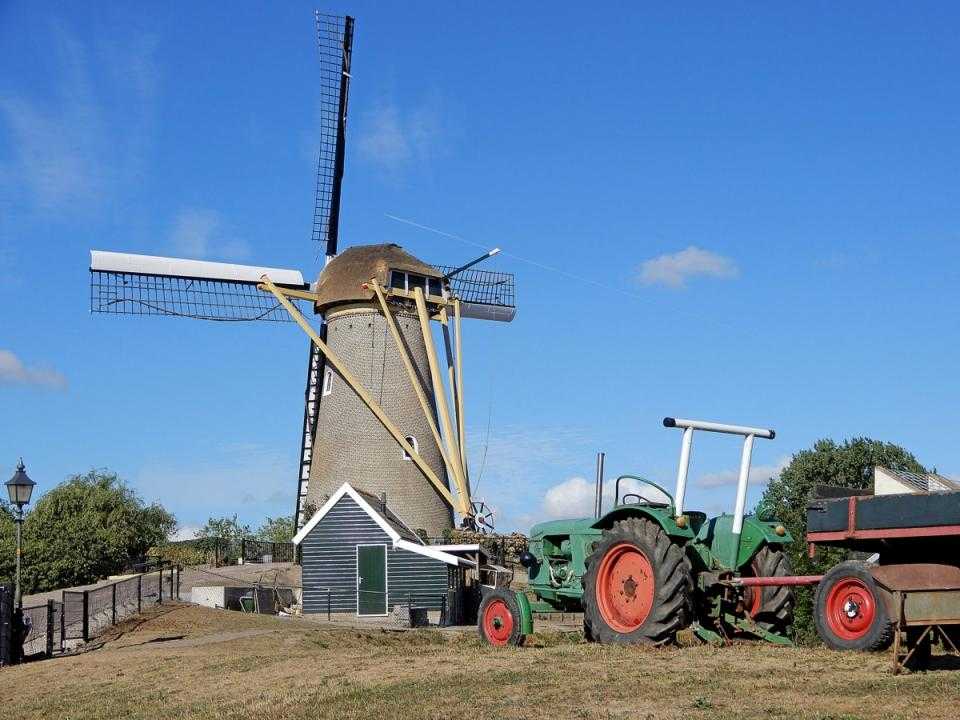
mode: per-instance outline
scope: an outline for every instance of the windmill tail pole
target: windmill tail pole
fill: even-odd
[[[443,276],[443,280],[448,280],[454,276],[478,264],[483,261],[500,253],[501,252],[500,248],[495,248],[479,257],[451,271]]]

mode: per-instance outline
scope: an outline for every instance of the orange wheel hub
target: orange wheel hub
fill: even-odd
[[[848,577],[840,580],[829,591],[825,604],[827,626],[838,637],[848,641],[860,639],[868,632],[875,619],[876,613],[876,601],[870,588],[860,578]]]
[[[655,590],[653,567],[646,555],[634,545],[629,543],[621,543],[612,547],[603,558],[597,576],[596,594],[601,615],[609,627],[622,634],[634,632],[645,622],[653,606]]]
[[[490,644],[498,646],[506,646],[509,642],[513,631],[514,623],[512,613],[504,600],[497,599],[488,604],[484,611],[482,619],[484,634]]]

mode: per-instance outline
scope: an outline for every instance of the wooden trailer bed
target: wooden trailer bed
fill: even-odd
[[[853,495],[846,497],[814,498],[809,504],[807,511],[807,539],[812,548],[818,543],[869,552],[876,552],[896,546],[905,547],[923,539],[926,550],[951,547],[956,548],[960,538],[960,492],[886,495]]]

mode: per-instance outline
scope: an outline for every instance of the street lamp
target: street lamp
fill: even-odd
[[[23,506],[29,504],[35,483],[27,476],[23,462],[21,458],[18,464],[16,471],[10,480],[6,482],[9,500],[16,507],[17,511],[15,518],[16,526],[16,570],[14,603],[17,610],[22,609],[21,585],[21,531],[23,520]]]

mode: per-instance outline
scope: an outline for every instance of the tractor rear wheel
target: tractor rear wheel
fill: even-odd
[[[608,644],[663,644],[673,641],[677,631],[689,623],[690,596],[693,584],[691,567],[682,547],[673,542],[658,524],[645,518],[629,518],[617,521],[604,533],[586,562],[587,569],[583,579],[584,634],[587,639]]]
[[[786,634],[793,622],[794,596],[792,588],[788,586],[768,586],[766,587],[748,587],[744,594],[744,603],[745,609],[750,618],[769,631],[780,634]],[[754,577],[776,577],[789,576],[793,574],[789,558],[779,546],[764,545],[753,558],[750,569]]]
[[[521,612],[515,593],[507,588],[494,588],[486,592],[481,602],[478,612],[478,629],[481,639],[494,646],[517,646],[523,643]]]
[[[854,650],[877,651],[887,648],[893,640],[894,626],[883,591],[877,585],[866,564],[859,561],[846,561],[831,568],[819,583],[815,598],[814,618],[817,631],[822,640],[831,648],[837,650]]]

